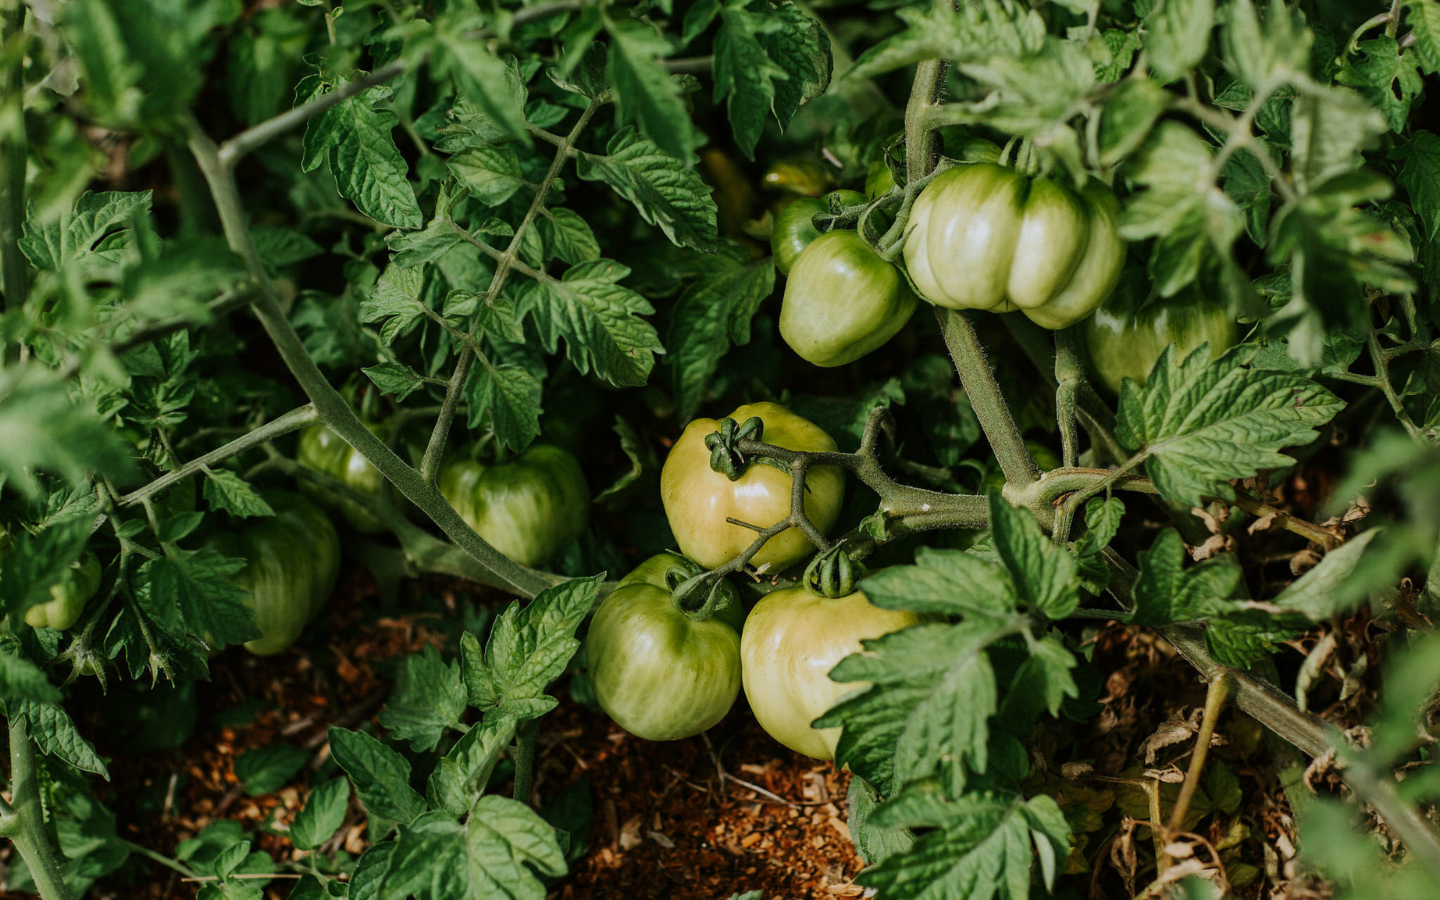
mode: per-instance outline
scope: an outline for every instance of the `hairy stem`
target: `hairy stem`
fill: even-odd
[[[15,714],[16,701],[11,701],[12,712],[9,718],[12,799],[9,814],[0,819],[0,832],[9,837],[24,860],[43,900],[70,900],[72,895],[62,876],[56,854],[45,827],[36,767],[35,746],[28,733],[28,722],[23,714]]]

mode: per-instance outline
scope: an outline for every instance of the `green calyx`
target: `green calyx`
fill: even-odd
[[[716,577],[693,561],[683,557],[666,570],[664,578],[675,608],[692,621],[703,622],[720,612],[740,605],[739,595],[734,586],[722,577]]]
[[[760,441],[763,434],[764,422],[758,417],[751,417],[743,424],[737,424],[733,418],[726,418],[720,421],[720,430],[705,437],[705,446],[711,451],[710,464],[711,469],[724,475],[731,481],[737,481],[742,477],[749,462],[737,445],[740,440]]]
[[[804,583],[812,592],[831,599],[836,599],[853,593],[866,570],[862,563],[852,560],[841,544],[837,543],[817,554],[807,567],[804,574]]]

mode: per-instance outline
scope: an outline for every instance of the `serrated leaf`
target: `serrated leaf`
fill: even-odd
[[[872,820],[874,811],[880,806],[880,795],[874,786],[858,775],[853,775],[847,797],[847,826],[854,844],[857,855],[868,865],[874,865],[893,855],[909,852],[914,842],[914,835],[905,827],[881,827],[874,824]]]
[[[331,753],[335,761],[350,777],[360,800],[371,813],[403,825],[410,825],[426,810],[425,800],[409,784],[411,766],[405,758],[370,735],[331,725],[328,734]]]
[[[599,244],[590,226],[580,214],[566,208],[557,208],[546,211],[538,222],[547,251],[567,263],[572,265],[601,258]]]
[[[18,700],[10,708],[10,714],[24,716],[28,722],[30,735],[38,750],[80,770],[98,775],[109,781],[109,771],[88,740],[81,736],[70,716],[58,705],[37,703],[26,700]]]
[[[632,467],[625,472],[612,484],[595,496],[595,502],[599,503],[617,495],[639,480],[646,469],[658,468],[654,450],[621,415],[616,415],[613,429],[620,439],[621,449],[630,461]]]
[[[466,696],[458,662],[445,663],[434,645],[427,645],[423,653],[412,654],[406,658],[400,669],[396,686],[379,718],[394,739],[408,742],[414,750],[425,753],[433,750],[447,730],[464,730],[463,717],[466,707]]]
[[[265,225],[252,227],[251,233],[258,255],[267,268],[273,270],[307,260],[324,253],[324,249],[308,236],[291,229]]]
[[[424,270],[420,267],[409,268],[395,265],[387,267],[376,283],[374,291],[360,302],[361,321],[368,323],[383,321],[381,336],[386,345],[393,344],[396,339],[410,332],[424,315],[425,303],[421,296],[424,282]]]
[[[387,361],[373,366],[365,367],[361,370],[382,393],[394,396],[397,402],[402,402],[411,394],[424,384],[422,377],[407,366],[391,361]]]
[[[610,79],[614,85],[619,121],[635,126],[665,153],[679,161],[689,161],[700,141],[680,95],[678,83],[667,71],[659,58],[671,51],[668,41],[644,21],[607,20],[611,36],[609,62]]]
[[[1405,189],[1418,219],[1423,224],[1425,237],[1433,241],[1440,232],[1440,138],[1428,131],[1417,130],[1411,137],[1390,151],[1389,158],[1403,162],[1398,181]]]
[[[241,518],[274,515],[274,509],[240,475],[225,469],[211,469],[206,472],[203,493],[206,500],[214,509],[223,510]]]
[[[0,646],[0,702],[7,704],[21,702],[36,704],[58,704],[61,699],[60,691],[49,682],[43,671],[31,661],[12,652],[9,646]]]
[[[0,368],[0,477],[8,487],[31,499],[40,492],[39,472],[56,473],[72,486],[88,485],[91,474],[100,473],[124,483],[136,469],[131,450],[121,441],[115,429],[106,424],[93,409],[73,398],[67,385],[40,363]]]
[[[440,72],[454,80],[459,94],[482,112],[490,124],[503,135],[529,146],[531,141],[526,125],[524,107],[526,95],[525,81],[514,62],[508,64],[491,53],[486,42],[466,36],[483,28],[487,23],[478,16],[454,15],[438,23],[434,31],[441,51],[436,56],[434,64]]]
[[[580,644],[573,632],[595,603],[600,578],[575,578],[544,590],[526,605],[513,602],[495,622],[483,653],[475,636],[466,632],[461,641],[461,658],[469,703],[488,714],[494,709],[505,715],[512,709],[519,720],[534,718],[536,708],[553,706],[553,698],[544,697],[545,688],[564,671]]]
[[[684,421],[694,417],[721,361],[733,344],[742,345],[749,343],[751,321],[762,303],[774,291],[775,271],[773,260],[769,258],[757,261],[742,260],[727,256],[723,267],[692,282],[676,303],[667,340],[669,363],[680,416]]]
[[[739,148],[748,157],[753,159],[755,146],[762,134],[776,97],[777,84],[790,79],[789,73],[771,60],[760,38],[768,32],[780,30],[783,26],[771,13],[768,3],[760,2],[753,13],[750,9],[756,0],[732,0],[720,8],[721,26],[714,43],[714,99],[716,103],[726,99],[727,114]]]
[[[493,365],[488,359],[478,358],[469,374],[465,389],[469,412],[469,425],[473,430],[488,424],[499,441],[513,451],[519,452],[529,446],[540,433],[539,419],[540,415],[541,383],[523,367],[511,364]]]
[[[359,211],[378,222],[400,228],[420,228],[423,219],[408,177],[408,168],[395,143],[391,132],[400,120],[388,106],[393,92],[389,87],[376,86],[337,104],[309,121],[305,134],[303,168],[312,171],[326,161],[340,194],[353,202]],[[331,89],[342,87],[342,82]]]
[[[1381,532],[1377,529],[1372,529],[1352,538],[1339,547],[1328,552],[1321,561],[1274,598],[1273,603],[1285,610],[1297,612],[1316,622],[1328,621],[1333,615],[1347,611],[1363,595],[1344,589],[1372,540]]]
[[[1215,558],[1187,568],[1183,564],[1188,557],[1179,533],[1168,528],[1159,535],[1150,549],[1139,553],[1140,574],[1134,588],[1135,606],[1129,620],[1135,624],[1152,625],[1195,620],[1204,614],[1210,601],[1226,600],[1233,595],[1240,582],[1241,573],[1238,566]]]
[[[640,316],[651,315],[655,309],[639,294],[619,284],[631,270],[612,260],[601,259],[569,267],[560,279],[533,280],[519,290],[518,312],[530,316],[547,352],[554,353],[563,337],[567,356],[582,374],[592,372],[616,386],[643,386],[654,363],[654,354],[664,350],[652,325]]]
[[[1042,861],[1050,860],[1044,881],[1053,881],[1054,860],[1069,853],[1069,827],[1054,800],[1043,795],[1027,801],[1018,796],[979,791],[952,800],[933,784],[925,783],[910,787],[878,810],[874,819],[887,826],[931,829],[919,835],[909,853],[894,855],[860,874],[856,882],[877,889],[882,896],[895,892],[919,900],[936,900],[943,897],[963,897],[967,900],[989,900],[999,894],[1013,898],[1029,896],[1034,844]]]
[[[1440,8],[1426,0],[1405,0],[1405,22],[1411,29],[1415,37],[1414,53],[1418,57],[1425,72],[1430,75],[1440,72]]]
[[[456,177],[459,184],[473,196],[488,206],[498,206],[515,194],[525,183],[519,160],[514,150],[508,146],[481,145],[468,147],[447,159],[447,167]]]
[[[917,550],[915,566],[893,566],[867,576],[863,582],[863,590],[871,603],[882,608],[946,615],[966,615],[1001,616],[1015,612],[1018,603],[1012,579],[1001,566],[966,551],[922,547]]]
[[[1329,421],[1344,405],[1330,392],[1309,379],[1293,373],[1245,368],[1243,350],[1236,349],[1212,361],[1203,348],[1180,361],[1173,345],[1164,351],[1144,386],[1128,379],[1122,388],[1116,434],[1123,446],[1144,456],[1146,471],[1166,498],[1191,507],[1204,505],[1204,497],[1234,498],[1230,480],[1251,477],[1262,469],[1283,467],[1293,461],[1278,451],[1283,447],[1307,444],[1316,437],[1315,428]]]
[[[314,850],[329,840],[343,824],[350,793],[350,784],[344,777],[335,777],[314,787],[309,794],[303,807],[296,815],[289,832],[291,843],[299,850]]]
[[[902,7],[896,13],[908,25],[904,30],[881,41],[861,54],[854,65],[840,76],[846,81],[867,78],[930,58],[942,58],[959,63],[999,57],[1024,57],[1038,53],[1046,42],[1046,23],[1039,11],[1020,4],[984,0],[978,3],[967,3],[951,6],[943,4]]]
[[[153,195],[149,190],[137,192],[85,192],[76,201],[72,209],[50,222],[41,222],[32,203],[28,212],[18,244],[27,259],[39,270],[58,271],[74,265],[83,270],[98,264],[119,263],[125,244],[112,238],[128,233],[128,224],[136,217],[149,215]]]
[[[517,900],[544,900],[547,890],[537,874],[555,877],[565,874],[566,865],[553,828],[522,802],[491,795],[481,798],[474,813],[463,824],[445,812],[429,812],[402,832],[390,862],[381,897],[385,900],[483,900],[501,897]]]
[[[717,238],[717,209],[710,190],[695,171],[631,128],[623,128],[610,139],[604,156],[582,152],[576,160],[579,177],[589,181],[602,181],[634,205],[644,221],[660,228],[674,244],[708,252],[714,249]]]
[[[179,614],[190,632],[199,635],[207,634],[220,644],[238,644],[261,637],[254,610],[245,602],[250,595],[236,583],[236,577],[246,564],[245,560],[226,557],[212,549],[189,550],[169,545],[163,558],[148,561],[141,567],[140,577],[145,586],[140,595],[147,608],[164,621],[173,622],[175,613]]]
[[[1087,533],[1082,539],[1085,545],[1083,552],[1097,552],[1109,545],[1117,533],[1125,511],[1125,504],[1117,497],[1093,497],[1087,501],[1084,514]]]
[[[989,497],[990,528],[995,550],[1009,572],[1020,598],[1051,619],[1064,619],[1078,606],[1080,598],[1075,581],[1076,561],[1070,552],[1056,544],[1041,531],[1033,516],[1010,505],[996,490]]]

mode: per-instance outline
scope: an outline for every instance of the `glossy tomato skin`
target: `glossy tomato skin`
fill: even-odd
[[[880,257],[856,231],[835,230],[816,238],[797,258],[786,284],[779,321],[780,334],[796,353],[813,364],[824,367],[842,366],[861,358],[886,343],[908,322],[919,301],[897,268]]]
[[[585,643],[586,660],[598,703],[612,719],[635,736],[654,741],[678,740],[705,731],[720,721],[731,708],[740,690],[740,626],[744,610],[727,609],[702,622],[693,621],[674,607],[663,573],[674,561],[667,553],[641,564],[652,570],[632,573],[601,604],[594,615]],[[661,583],[655,584],[653,570],[659,570]]]
[[[337,434],[324,425],[314,425],[300,432],[297,449],[297,461],[308,468],[335,478],[360,493],[377,497],[384,488],[384,476],[359,453],[352,448]],[[356,530],[366,534],[377,534],[386,530],[382,522],[358,505],[319,486],[302,480],[299,489],[308,497],[324,506],[339,511]],[[383,437],[383,429],[377,425],[367,425],[372,432]]]
[[[755,531],[726,522],[727,516],[765,528],[789,514],[792,480],[788,473],[764,463],[750,463],[741,478],[734,482],[710,468],[710,451],[705,445],[705,437],[720,427],[715,419],[697,419],[690,423],[668,454],[661,474],[661,495],[668,520],[682,553],[702,566],[712,569],[741,554],[755,539]],[[799,451],[826,452],[837,450],[835,442],[819,427],[773,402],[743,405],[729,415],[740,424],[757,415],[764,423],[763,442]],[[816,527],[826,533],[838,517],[844,490],[844,470],[830,466],[816,466],[807,473],[805,510]],[[792,527],[771,538],[754,557],[753,564],[777,572],[811,553],[814,547],[800,530]]]
[[[339,573],[340,549],[338,534],[326,514],[305,498],[288,492],[268,491],[263,496],[277,514],[257,520],[241,531],[214,534],[206,544],[228,556],[244,558],[248,564],[236,575],[236,583],[251,594],[245,603],[255,610],[261,637],[245,643],[246,649],[257,655],[274,655],[294,645],[305,625],[319,614],[332,592]]]
[[[1193,291],[1184,291],[1172,297],[1157,300],[1136,313],[1113,303],[1103,304],[1083,326],[1082,337],[1092,370],[1100,383],[1118,395],[1127,376],[1143,385],[1159,357],[1167,346],[1174,344],[1177,359],[1184,358],[1207,342],[1212,360],[1234,346],[1238,339],[1238,328],[1224,303],[1205,298]]]
[[[888,194],[896,185],[893,174],[890,170],[884,159],[877,159],[870,164],[867,171],[865,183],[865,194],[873,199]]]
[[[782,275],[789,275],[798,257],[821,234],[812,221],[814,215],[830,212],[830,196],[838,197],[842,207],[866,203],[866,197],[858,192],[850,190],[841,190],[822,197],[801,197],[791,202],[778,215],[772,232],[771,245],[776,266]]]
[[[486,466],[464,455],[442,467],[439,479],[440,491],[467,523],[487,542],[519,564],[532,567],[549,561],[570,542],[585,531],[592,499],[579,462],[573,455],[553,445],[536,444],[509,462]]]
[[[768,190],[776,190],[805,197],[818,197],[826,192],[834,183],[834,178],[829,169],[813,159],[785,159],[772,164],[762,176],[762,186]]]
[[[914,204],[906,231],[904,255],[908,271],[921,295],[938,306],[1006,312],[1019,310],[1044,328],[1059,329],[1080,322],[1107,298],[1118,282],[1126,251],[1117,229],[1118,203],[1107,187],[1093,180],[1078,192],[1046,177],[1032,177],[992,163],[977,163],[948,169],[926,186]]]
[[[51,600],[27,607],[24,617],[26,624],[36,628],[48,627],[62,631],[71,627],[78,621],[85,607],[98,591],[102,578],[102,566],[94,553],[87,551],[82,558],[71,565],[62,575],[60,581],[50,587]]]
[[[810,724],[830,709],[840,697],[864,687],[864,683],[832,682],[827,675],[844,657],[863,651],[862,640],[873,639],[923,621],[919,614],[881,609],[872,605],[860,590],[836,599],[827,599],[802,586],[769,593],[757,603],[747,618],[741,642],[741,664],[745,694],[757,721],[773,738],[793,750],[819,760],[833,759],[840,732],[840,728],[816,729]]]

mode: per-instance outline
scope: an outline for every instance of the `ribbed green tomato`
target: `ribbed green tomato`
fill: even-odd
[[[536,444],[508,463],[485,465],[475,461],[462,451],[462,457],[443,466],[438,483],[444,497],[481,537],[512,560],[528,567],[548,562],[571,541],[581,536],[587,524],[591,499],[589,490],[578,460],[568,452],[547,444]]]
[[[757,603],[747,618],[741,641],[741,663],[745,694],[758,723],[775,739],[791,749],[817,759],[833,759],[840,734],[840,728],[815,729],[810,724],[830,709],[842,695],[864,688],[864,683],[834,682],[827,675],[843,658],[863,651],[862,641],[876,638],[923,621],[919,614],[881,609],[872,605],[860,590],[837,599],[827,599],[802,586],[769,593]]]
[[[50,587],[51,600],[26,608],[24,619],[27,624],[35,628],[46,627],[61,630],[69,629],[80,617],[85,607],[99,589],[102,578],[102,566],[94,553],[86,552],[82,558],[71,565],[62,575],[60,581]]]
[[[793,478],[785,471],[760,462],[752,462],[736,482],[710,468],[710,453],[704,438],[720,428],[715,419],[697,419],[691,422],[671,449],[661,472],[661,496],[669,523],[682,553],[706,568],[714,568],[739,555],[756,539],[755,531],[726,521],[728,517],[766,528],[789,514]],[[764,421],[763,442],[799,451],[832,452],[838,446],[821,428],[775,403],[765,402],[741,406],[728,416],[741,424],[753,416]],[[816,527],[826,533],[838,516],[844,492],[844,472],[835,466],[812,467],[806,477],[805,510]],[[814,547],[800,529],[791,527],[769,539],[753,559],[753,565],[779,571],[809,554]]]
[[[1113,291],[1123,266],[1126,248],[1115,226],[1120,207],[1110,189],[1094,179],[1078,193],[1046,177],[1030,177],[999,165],[984,163],[954,167],[936,177],[921,193],[912,208],[906,232],[904,254],[908,272],[921,295],[939,306],[1008,312],[1018,309],[1043,328],[1058,329],[1072,325],[1090,314]]]
[[[245,643],[246,649],[257,655],[273,655],[291,647],[299,637],[305,625],[320,613],[334,588],[339,573],[340,545],[336,530],[324,512],[298,494],[270,490],[263,495],[277,514],[256,521],[238,533],[222,533],[211,536],[206,544],[228,556],[244,558],[248,564],[235,576],[238,585],[251,593],[246,602],[255,612],[262,637]]]
[[[1138,312],[1131,312],[1130,305],[1107,301],[1083,326],[1082,337],[1093,372],[1099,381],[1117,395],[1127,376],[1143,385],[1165,347],[1174,344],[1177,359],[1184,358],[1207,342],[1212,360],[1234,346],[1238,338],[1237,326],[1224,303],[1206,299],[1196,291],[1184,291],[1172,297],[1157,300]]]
[[[840,190],[819,198],[802,197],[791,202],[777,217],[772,231],[771,246],[776,266],[782,275],[789,275],[798,257],[821,234],[812,221],[815,215],[830,212],[830,197],[838,197],[842,207],[864,204],[867,200],[864,195],[852,190]]]
[[[737,602],[702,622],[693,620],[675,607],[663,573],[679,559],[672,554],[661,554],[646,561],[603,601],[594,616],[585,642],[586,660],[598,703],[613,720],[631,733],[646,740],[667,741],[693,736],[716,725],[730,709],[740,689],[740,633],[744,612]]]
[[[324,425],[316,425],[305,429],[300,434],[297,450],[297,462],[315,471],[334,477],[357,492],[377,497],[384,488],[384,476],[337,434]],[[329,508],[338,510],[357,531],[368,534],[378,534],[386,529],[379,520],[357,504],[317,485],[301,480],[299,489],[308,497]],[[374,433],[383,437],[383,428],[374,424],[366,426]]]
[[[881,258],[856,231],[838,230],[817,237],[798,257],[787,280],[779,321],[780,333],[788,345],[801,357],[818,366],[833,367],[851,363],[883,345],[907,323],[919,302],[897,267]]]

